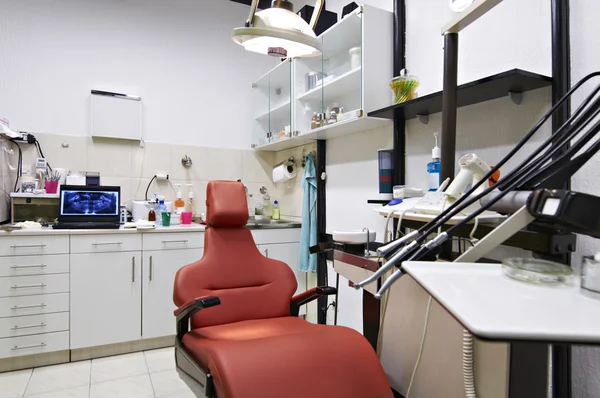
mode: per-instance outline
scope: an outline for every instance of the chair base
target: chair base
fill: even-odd
[[[188,386],[195,395],[199,398],[217,398],[216,391],[215,391],[213,379],[209,371],[203,368],[197,364],[178,338],[177,337],[175,344],[175,355],[177,371],[180,377]]]

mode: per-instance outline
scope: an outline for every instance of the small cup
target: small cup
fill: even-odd
[[[598,261],[593,257],[584,257],[582,262],[581,283],[581,292],[585,295],[593,298],[600,299],[600,261]]]
[[[191,224],[192,218],[192,212],[182,212],[181,215],[181,224]]]
[[[169,212],[163,212],[161,213],[162,221],[162,225],[163,227],[167,227],[170,226],[171,217],[171,213]]]
[[[57,193],[59,181],[45,181],[45,189],[47,194],[55,194]]]

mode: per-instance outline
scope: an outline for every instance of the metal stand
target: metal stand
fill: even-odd
[[[457,111],[457,87],[458,65],[458,33],[446,33],[444,36],[444,73],[442,107],[443,105],[441,136],[441,149],[442,153],[441,164],[441,181],[454,177],[455,167],[456,137]]]
[[[500,246],[504,242],[516,233],[524,228],[536,219],[528,213],[526,207],[523,207],[515,213],[478,242],[471,248],[456,259],[455,262],[476,262],[488,253]]]

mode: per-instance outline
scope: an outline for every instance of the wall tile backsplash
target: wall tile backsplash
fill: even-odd
[[[144,148],[140,148],[139,142],[101,139],[53,134],[36,134],[48,161],[52,167],[76,171],[93,171],[100,172],[102,185],[121,185],[123,202],[144,198],[146,188],[152,177],[158,173],[168,173],[170,182],[153,182],[148,191],[148,196],[152,198],[154,193],[163,195],[169,200],[173,200],[176,195],[175,184],[180,184],[184,199],[187,199],[188,189],[185,184],[192,184],[195,198],[195,214],[205,213],[205,194],[207,182],[214,179],[242,180],[256,199],[260,185],[266,185],[273,200],[278,199],[282,205],[282,215],[287,215],[283,210],[291,207],[283,199],[278,197],[278,189],[272,181],[272,169],[275,154],[270,152],[162,144],[146,142]],[[37,153],[34,146],[21,144],[23,152],[23,164],[33,166]],[[180,161],[187,154],[193,161],[192,168],[185,168]],[[10,163],[16,164],[16,149]]]
[[[154,193],[163,195],[169,200],[174,200],[176,193],[176,184],[180,184],[184,200],[188,199],[188,184],[193,184],[196,214],[205,213],[205,192],[208,181],[217,179],[234,180],[240,179],[247,186],[255,201],[259,196],[259,188],[263,185],[268,188],[272,200],[278,200],[282,217],[301,217],[303,193],[301,183],[304,170],[302,163],[303,147],[307,152],[316,148],[314,144],[276,152],[271,152],[163,144],[146,142],[144,148],[140,148],[139,142],[50,134],[36,134],[50,166],[75,171],[100,171],[102,185],[121,185],[123,202],[144,198],[146,189],[152,177],[158,173],[168,174],[170,182],[154,181],[147,192],[150,199]],[[290,157],[294,156],[297,166],[297,177],[288,181],[274,184],[272,180],[272,167]],[[34,146],[21,144],[23,152],[23,165],[33,166],[37,153]],[[186,154],[192,159],[192,167],[186,169],[180,161]],[[10,162],[16,164],[16,150]]]

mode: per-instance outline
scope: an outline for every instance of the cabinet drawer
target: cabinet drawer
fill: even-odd
[[[6,358],[19,356],[37,354],[65,350],[69,349],[69,334],[68,330],[63,332],[51,333],[34,335],[17,337],[0,339],[0,358]]]
[[[0,338],[23,336],[44,333],[65,331],[69,330],[69,312],[63,312],[61,313],[43,314],[39,315],[23,316],[8,318],[4,318],[0,319]]]
[[[142,247],[141,244],[141,234],[136,233],[134,234],[108,234],[86,235],[73,235],[70,237],[71,241],[71,254],[76,253],[102,253],[111,252],[134,251],[140,251]]]
[[[282,243],[299,242],[300,238],[301,228],[291,228],[289,229],[282,229],[260,230],[252,230],[251,232],[256,244],[278,243]]]
[[[170,233],[143,233],[143,246],[144,250],[166,250],[181,249],[202,248],[204,245],[204,232],[186,232],[180,233],[172,232]]]
[[[0,240],[0,256],[16,256],[33,255],[56,254],[69,254],[69,236],[65,235],[47,235],[49,236],[42,235],[28,236],[16,235],[14,236],[3,236]]]
[[[13,256],[0,258],[0,277],[34,275],[44,274],[69,273],[69,254],[61,254],[59,255],[27,256]]]
[[[56,294],[51,294],[27,296],[0,298],[0,318],[28,315],[32,315],[50,313],[69,311],[69,293],[60,293]]]
[[[14,277],[6,277],[0,278],[0,297],[10,297],[32,295],[55,293],[69,293],[69,274],[54,274],[52,275],[22,276]]]

